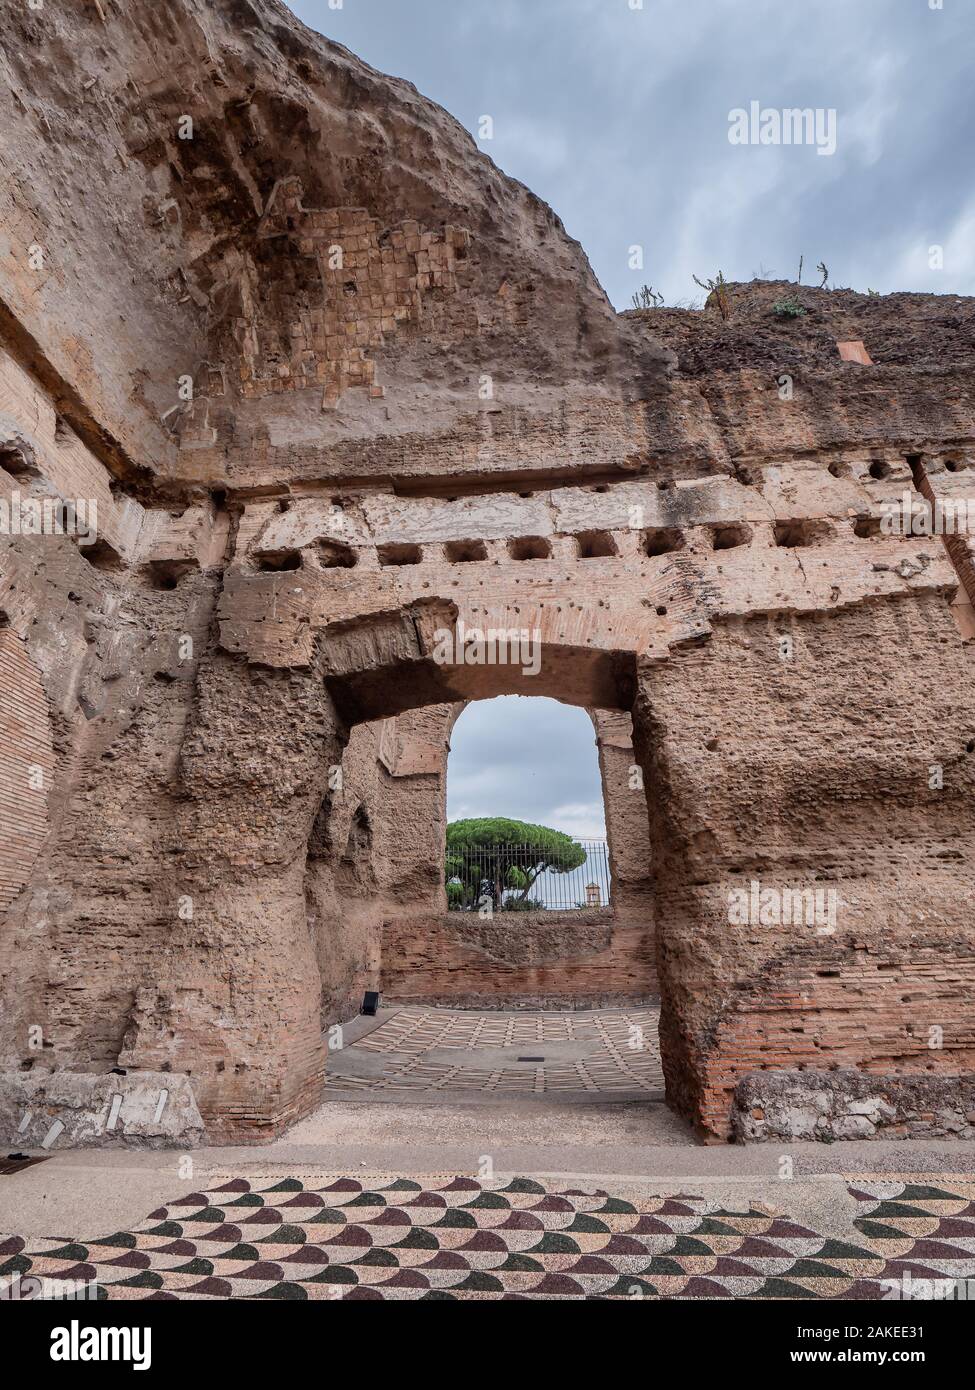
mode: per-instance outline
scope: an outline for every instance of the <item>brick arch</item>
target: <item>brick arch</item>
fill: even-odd
[[[186,861],[178,886],[196,899],[196,923],[173,928],[172,949],[139,996],[120,1065],[190,1071],[212,1137],[277,1133],[319,1102],[326,1068],[320,1025],[321,974],[307,927],[304,875],[309,837],[349,724],[369,723],[411,709],[504,693],[545,694],[589,708],[632,709],[634,749],[649,795],[657,960],[662,1004],[661,1046],[669,1101],[713,1140],[729,1136],[733,1088],[750,1067],[788,1071],[793,1061],[843,1062],[845,1029],[872,1021],[871,1000],[863,994],[862,951],[877,956],[880,979],[914,980],[918,913],[930,911],[927,884],[915,882],[919,851],[935,864],[943,952],[951,952],[953,977],[941,982],[937,1021],[963,1018],[964,994],[955,964],[970,947],[970,860],[942,857],[946,825],[964,850],[975,842],[971,792],[975,763],[959,750],[943,791],[919,806],[912,790],[891,804],[889,788],[904,785],[906,748],[911,776],[926,787],[932,753],[966,749],[971,737],[971,702],[890,701],[890,675],[904,664],[904,614],[878,604],[795,621],[796,659],[785,664],[773,655],[782,626],[761,613],[663,633],[647,605],[533,604],[526,584],[525,599],[415,597],[340,620],[301,623],[259,601],[222,612],[221,640],[235,652],[214,657],[201,677],[198,728],[183,759]],[[812,970],[833,978],[841,950],[839,984],[805,988],[792,926],[739,930],[728,919],[728,889],[755,879],[783,889],[813,877],[836,886],[846,906],[835,938],[801,938]],[[448,667],[433,661],[436,633],[457,624],[530,625],[537,610],[543,660],[537,677],[506,667]],[[931,604],[909,639],[937,641],[948,690],[964,690],[970,656],[949,639],[950,615]],[[912,1046],[907,1066],[923,1071],[928,1050],[909,997],[890,1003],[896,1037]],[[866,634],[887,657],[859,675],[853,702],[843,681]],[[886,843],[865,874],[860,827],[865,818]],[[958,1067],[970,1070],[968,1034],[946,1037]],[[292,585],[303,600],[309,580],[276,579],[275,595]]]
[[[537,602],[461,605],[433,599],[326,628],[323,645],[326,684],[340,713],[350,725],[382,719],[429,705],[458,704],[505,695],[545,696],[588,709],[631,710],[636,696],[637,662],[647,647],[648,633],[637,623],[615,622],[599,604],[549,604]],[[469,660],[462,638],[479,633],[498,659]],[[510,635],[527,633],[527,646]],[[506,642],[495,635],[508,634]]]
[[[39,673],[28,653],[24,641],[9,627],[0,627],[0,746],[5,751],[0,773],[0,913],[4,913],[26,884],[48,831],[48,798],[54,763],[49,708]]]
[[[444,743],[466,705],[507,695],[552,699],[583,709],[591,721],[598,754],[608,835],[613,843],[615,892],[608,942],[581,950],[581,992],[607,999],[653,995],[657,988],[650,868],[649,824],[645,796],[640,791],[638,812],[623,806],[624,763],[635,760],[631,734],[640,660],[655,650],[655,625],[644,608],[615,613],[608,602],[576,602],[565,597],[533,601],[527,597],[505,603],[435,598],[326,628],[321,646],[327,688],[337,709],[349,726],[368,724],[427,707],[445,708]],[[528,670],[511,661],[501,664],[441,663],[436,654],[445,634],[473,631],[485,634],[527,630],[538,647]],[[416,922],[406,915],[384,928],[383,945],[407,963],[415,959]],[[534,972],[537,995],[553,998],[566,992],[561,966]],[[426,917],[444,951],[432,955],[453,959],[440,912]],[[622,856],[619,840],[640,820],[633,854]],[[497,986],[497,964],[479,978],[489,993]],[[386,974],[384,957],[384,979],[402,982],[407,969]],[[471,960],[456,958],[459,974],[474,968]],[[420,994],[442,994],[435,983]],[[507,981],[515,993],[529,985]],[[442,984],[450,969],[435,974]],[[441,810],[445,821],[445,775]],[[643,849],[644,863],[634,865]]]

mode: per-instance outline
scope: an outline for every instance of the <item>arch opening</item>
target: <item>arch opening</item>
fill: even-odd
[[[447,765],[447,824],[445,878],[449,911],[484,915],[502,913],[578,912],[611,906],[612,878],[607,838],[604,793],[592,714],[550,699],[510,696],[467,704],[453,728]]]
[[[657,1105],[665,1099],[657,1031],[658,1013],[648,819],[642,780],[635,777],[630,714],[510,694],[494,699],[429,705],[354,728],[327,814],[340,828],[329,837],[336,847],[351,844],[356,817],[345,827],[353,804],[370,807],[370,891],[351,902],[344,891],[341,858],[331,876],[331,908],[310,924],[312,932],[338,915],[343,923],[320,948],[323,1032],[342,1041],[330,1054],[324,1101],[360,1096],[390,1100],[436,1090],[438,1105],[458,1096],[497,1103],[528,1095],[540,1103],[594,1102],[609,1096]],[[381,994],[380,1023],[370,1025],[368,1047],[357,1047],[361,998],[369,990]],[[489,822],[498,830],[489,853],[476,831],[465,846],[452,834],[463,822]],[[460,1062],[444,1043],[468,1039]],[[524,1046],[533,1029],[545,1047]]]

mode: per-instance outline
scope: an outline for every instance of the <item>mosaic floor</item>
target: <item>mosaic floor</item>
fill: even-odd
[[[332,1088],[346,1092],[377,1091],[463,1090],[468,1092],[532,1094],[582,1092],[592,1095],[661,1094],[664,1086],[658,1042],[658,1012],[652,1009],[622,1009],[585,1012],[483,1013],[405,1007],[385,1019],[370,1033],[329,1056],[329,1077]]]
[[[950,1281],[975,1277],[975,1181],[951,1178],[946,1188],[904,1179],[847,1179],[859,1211],[848,1243],[755,1208],[736,1212],[694,1196],[628,1200],[598,1192],[562,1191],[533,1180],[518,1179],[493,1188],[467,1178],[427,1185],[402,1179],[369,1186],[343,1177],[315,1189],[289,1179],[262,1190],[241,1179],[185,1197],[152,1213],[141,1228],[96,1241],[0,1239],[0,1284],[46,1279],[48,1295],[60,1281],[96,1281],[101,1299],[537,1299],[636,1298],[879,1299],[890,1295],[882,1280],[914,1279],[914,1297],[925,1297],[916,1280]]]

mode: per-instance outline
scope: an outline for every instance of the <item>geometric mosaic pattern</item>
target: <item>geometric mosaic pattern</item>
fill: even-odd
[[[854,1239],[841,1241],[756,1208],[736,1212],[692,1195],[630,1201],[601,1192],[561,1191],[531,1179],[516,1179],[495,1187],[462,1177],[438,1186],[400,1178],[369,1187],[349,1177],[313,1189],[292,1178],[257,1191],[245,1180],[232,1180],[211,1191],[185,1196],[154,1212],[140,1229],[95,1240],[0,1238],[0,1285],[21,1278],[98,1281],[100,1298],[121,1299],[584,1299],[666,1298],[879,1299],[885,1295],[882,1279],[965,1279],[975,1277],[975,1182],[950,1178],[947,1188],[912,1180],[847,1179],[859,1209]]]
[[[361,1039],[330,1055],[329,1072],[333,1085],[345,1091],[375,1091],[456,1090],[537,1094],[562,1091],[598,1093],[662,1092],[664,1085],[658,1041],[659,1010],[639,1008],[577,1012],[486,1013],[404,1008]],[[382,1053],[386,1059],[381,1078],[356,1074],[356,1053]],[[482,1059],[486,1050],[508,1049],[512,1061],[486,1064]],[[545,1061],[535,1065],[517,1064],[517,1057],[527,1052],[545,1055]],[[589,1044],[586,1057],[563,1055],[579,1051],[575,1044]]]

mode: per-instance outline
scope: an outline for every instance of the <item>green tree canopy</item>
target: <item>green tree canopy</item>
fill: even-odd
[[[586,864],[586,851],[565,833],[543,826],[500,817],[490,817],[452,822],[447,828],[445,871],[450,906],[460,908],[472,908],[485,897],[489,896],[496,911],[505,906],[505,894],[512,890],[518,894],[515,903],[525,903],[536,880],[545,872],[565,873]]]

